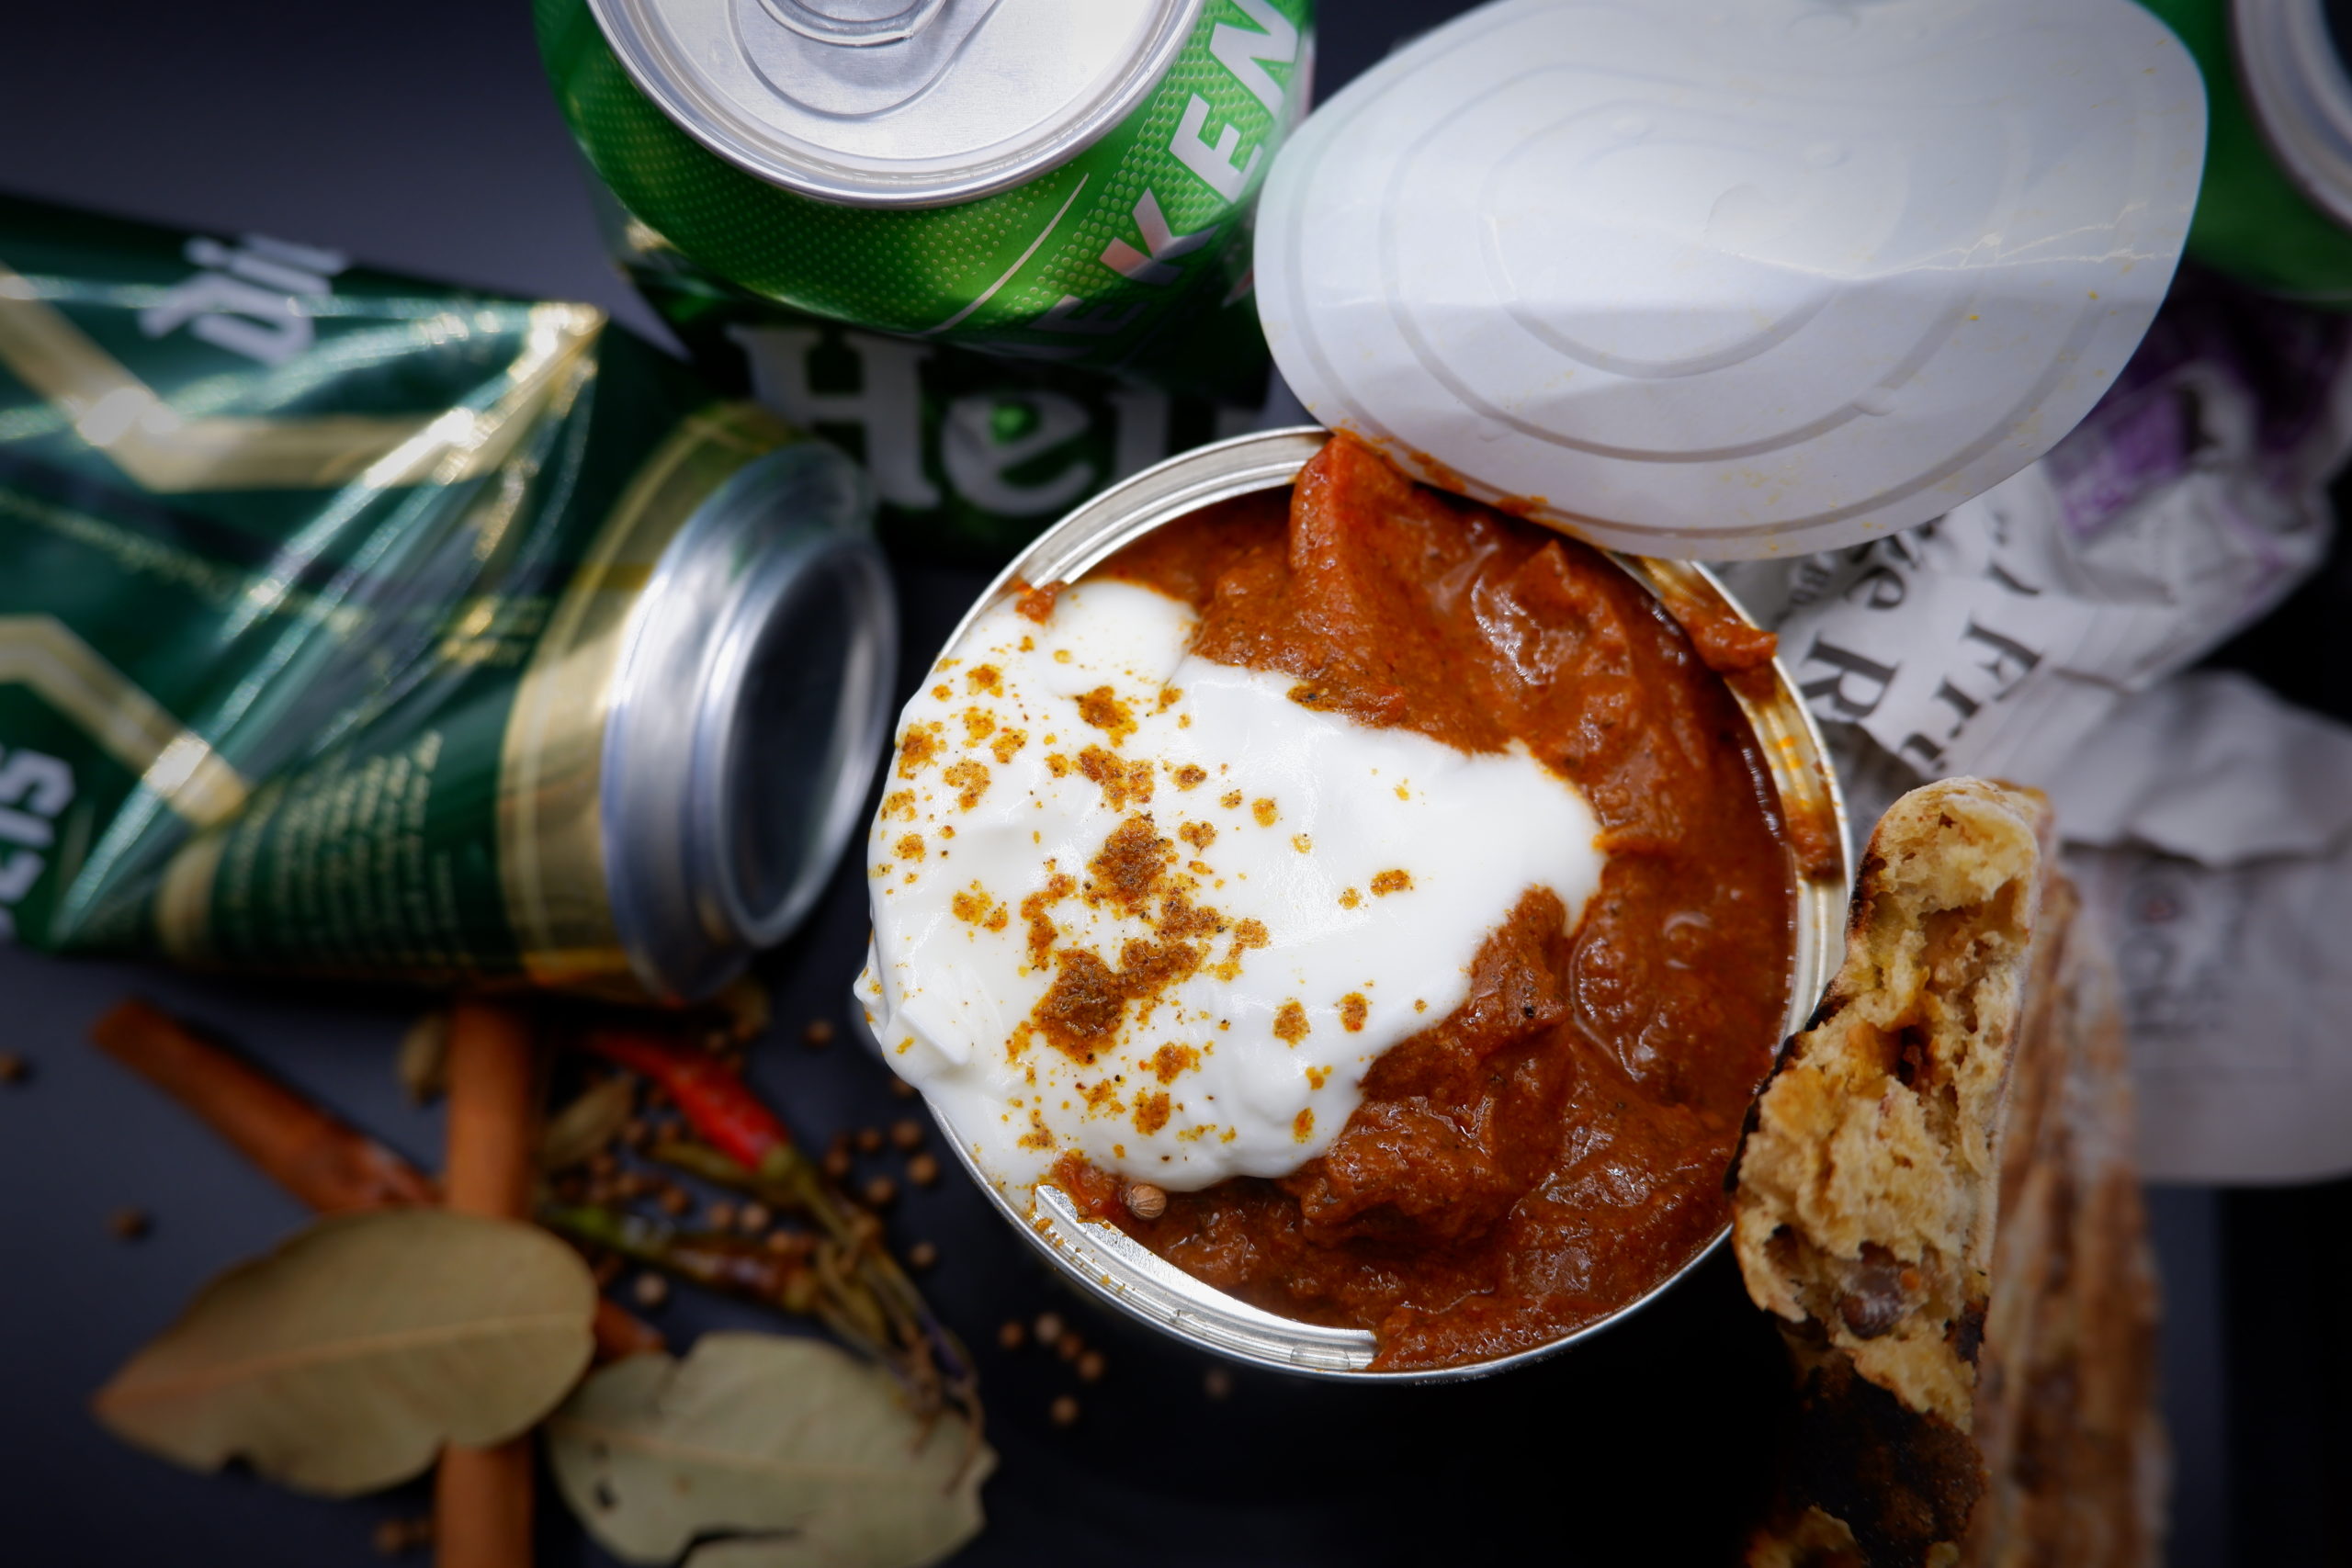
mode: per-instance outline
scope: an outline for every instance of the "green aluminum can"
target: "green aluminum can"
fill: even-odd
[[[723,283],[685,259],[606,198],[597,203],[609,244],[628,274],[714,383],[759,400],[797,427],[814,432],[864,464],[873,484],[882,540],[910,559],[1000,566],[1068,511],[1107,487],[1180,451],[1251,429],[1259,411],[1046,363],[1010,360],[945,345],[865,332],[775,304]]]
[[[802,915],[854,826],[886,728],[896,626],[861,476],[844,457],[752,405],[720,400],[680,366],[583,306],[493,298],[349,267],[341,255],[267,239],[187,235],[30,203],[0,200],[0,935],[51,951],[162,953],[195,964],[424,981],[522,981],[667,999],[707,995]]]
[[[537,0],[540,48],[565,114],[587,157],[629,214],[684,257],[751,293],[830,321],[1012,357],[1128,375],[1212,396],[1246,398],[1266,365],[1250,295],[1250,210],[1279,144],[1306,107],[1312,41],[1310,0]]]
[[[2341,26],[2345,8],[2332,0],[2143,0],[2143,5],[2168,23],[2197,60],[2206,85],[2210,116],[2206,164],[2188,243],[2188,255],[2263,289],[2337,310],[2352,306],[2352,51]]]

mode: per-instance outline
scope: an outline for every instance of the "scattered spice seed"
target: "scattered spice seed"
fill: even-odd
[[[1040,1314],[1035,1321],[1034,1327],[1035,1336],[1040,1346],[1050,1348],[1059,1339],[1064,1332],[1063,1320],[1055,1313],[1047,1312]]]
[[[649,1122],[643,1117],[633,1117],[625,1122],[621,1134],[621,1141],[631,1149],[642,1149],[651,1141],[652,1131]]]
[[[822,1048],[831,1043],[835,1034],[835,1026],[828,1020],[820,1018],[809,1021],[804,1027],[802,1033],[803,1043],[812,1048]]]
[[[666,1301],[669,1293],[668,1281],[659,1274],[648,1272],[639,1275],[633,1284],[632,1294],[639,1306],[649,1309],[657,1308]]]
[[[393,1517],[379,1520],[372,1532],[372,1543],[377,1554],[387,1557],[397,1557],[425,1549],[432,1544],[433,1531],[430,1515],[411,1518]]]
[[[1050,1418],[1056,1426],[1066,1427],[1072,1426],[1078,1421],[1080,1413],[1079,1404],[1074,1396],[1066,1394],[1056,1397],[1049,1408]]]
[[[906,1080],[893,1076],[889,1081],[890,1092],[898,1099],[914,1099],[918,1092],[914,1086]]]
[[[1060,1337],[1056,1347],[1058,1355],[1065,1362],[1075,1362],[1086,1349],[1081,1337],[1073,1331],[1067,1331]]]
[[[395,1071],[411,1104],[422,1106],[440,1098],[445,1091],[449,1014],[446,1009],[436,1009],[417,1018],[404,1032],[396,1053]]]
[[[713,1201],[707,1211],[706,1223],[707,1228],[718,1231],[728,1231],[736,1228],[737,1212],[734,1204],[725,1200]]]
[[[822,1172],[830,1179],[835,1182],[845,1181],[852,1172],[853,1162],[849,1148],[837,1145],[826,1152],[821,1162]]]
[[[1020,1349],[1027,1338],[1027,1331],[1023,1325],[1016,1320],[1008,1320],[1001,1325],[998,1334],[998,1342],[1001,1348],[1009,1351]]]
[[[936,1264],[938,1258],[937,1248],[933,1243],[927,1240],[914,1242],[908,1249],[906,1259],[909,1266],[919,1270],[927,1270]]]
[[[1101,1351],[1089,1349],[1079,1358],[1076,1364],[1077,1374],[1084,1382],[1091,1383],[1100,1380],[1105,1369],[1105,1360]]]
[[[880,1129],[869,1126],[858,1130],[854,1136],[855,1146],[860,1153],[870,1155],[879,1152],[883,1145],[883,1134]]]
[[[607,1149],[601,1149],[592,1155],[587,1163],[589,1172],[593,1176],[600,1178],[610,1178],[617,1174],[619,1168],[616,1156]]]
[[[1230,1372],[1223,1367],[1212,1367],[1205,1371],[1204,1382],[1204,1393],[1211,1400],[1224,1400],[1230,1396],[1233,1389],[1233,1382]]]
[[[0,1084],[14,1085],[24,1082],[30,1075],[30,1065],[19,1053],[0,1051]]]
[[[766,1204],[754,1201],[743,1203],[737,1216],[739,1228],[747,1235],[758,1235],[768,1232],[775,1222],[774,1213]]]
[[[868,1205],[876,1209],[886,1207],[894,1201],[898,1194],[897,1183],[888,1176],[877,1175],[865,1183],[862,1195]]]
[[[1169,1197],[1164,1190],[1154,1184],[1138,1182],[1125,1187],[1123,1196],[1125,1203],[1134,1216],[1144,1221],[1157,1220],[1165,1213]]]
[[[924,1134],[922,1123],[913,1118],[904,1118],[895,1122],[890,1129],[890,1139],[895,1147],[903,1152],[912,1152],[922,1145]]]
[[[786,1230],[775,1230],[768,1233],[763,1239],[763,1247],[772,1254],[786,1257],[798,1256],[811,1250],[810,1239],[803,1234]]]
[[[108,1229],[117,1239],[128,1242],[142,1239],[152,1231],[153,1224],[151,1216],[141,1209],[126,1206],[115,1210],[108,1217]]]
[[[934,1185],[939,1179],[940,1168],[937,1158],[927,1151],[912,1156],[907,1162],[906,1172],[910,1179],[919,1186],[927,1188]]]
[[[771,997],[766,987],[755,977],[745,974],[731,984],[716,998],[717,1004],[727,1015],[729,1032],[737,1040],[749,1041],[766,1032],[772,1021]]]
[[[664,1187],[657,1200],[658,1205],[664,1213],[673,1217],[683,1217],[692,1206],[692,1197],[684,1188],[673,1184]]]

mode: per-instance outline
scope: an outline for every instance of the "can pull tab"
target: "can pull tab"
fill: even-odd
[[[761,0],[765,10],[786,28],[820,42],[854,48],[897,43],[911,39],[931,24],[946,4],[946,0]]]
[[[1000,0],[729,0],[739,43],[753,70],[786,99],[822,115],[859,118],[883,113],[918,96],[943,74],[967,39],[998,6]]]

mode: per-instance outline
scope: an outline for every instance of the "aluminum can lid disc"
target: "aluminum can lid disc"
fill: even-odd
[[[1151,90],[1181,50],[1204,0],[590,0],[598,23],[632,80],[680,126],[714,152],[750,173],[806,196],[858,206],[939,206],[969,200],[1023,182],[1075,156],[1114,126]]]
[[[1805,0],[1498,0],[1428,34],[1351,84],[1312,116],[1277,158],[1262,198],[1255,260],[1261,319],[1280,370],[1318,420],[1372,440],[1420,477],[1626,552],[1735,559],[1838,547],[1931,519],[2039,458],[2092,407],[2132,353],[2170,282],[2199,188],[2206,114],[2198,69],[2164,24],[2126,0],[1894,0],[1830,6]]]
[[[2234,4],[2230,6],[2231,39],[2244,90],[2251,101],[2271,152],[2302,193],[2341,227],[2352,228],[2352,81],[2342,40],[2329,23],[2324,0],[2270,0],[2259,5]]]

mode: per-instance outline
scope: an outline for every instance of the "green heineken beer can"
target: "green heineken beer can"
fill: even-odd
[[[925,342],[1151,380],[1179,389],[1246,400],[1267,363],[1250,296],[1250,212],[1279,144],[1306,107],[1311,0],[537,0],[540,48],[564,111],[585,154],[628,213],[687,259],[752,294],[824,320]]]
[[[756,399],[797,427],[816,433],[863,463],[875,490],[881,538],[912,558],[1000,566],[1070,509],[1102,490],[1183,449],[1240,434],[1252,427],[1258,410],[1050,364],[1017,361],[852,328],[750,296],[696,267],[606,198],[596,202],[609,245],[631,279],[715,384]]]
[[[2143,5],[2168,23],[2199,62],[2207,88],[2209,116],[2206,165],[2188,243],[2188,256],[2266,290],[2335,309],[2352,308],[2352,42],[2345,28],[2352,16],[2338,0],[2143,0]]]
[[[0,935],[51,951],[159,953],[198,964],[424,981],[512,981],[669,999],[707,995],[805,913],[854,826],[886,731],[896,624],[863,478],[847,459],[752,405],[720,400],[684,369],[583,306],[497,299],[354,268],[337,254],[259,237],[190,236],[30,203],[0,200]]]

